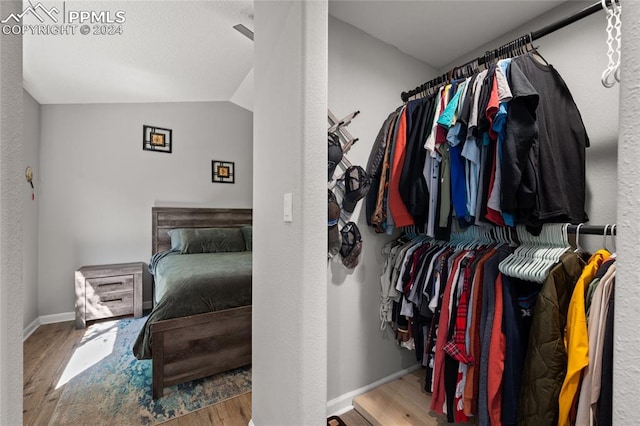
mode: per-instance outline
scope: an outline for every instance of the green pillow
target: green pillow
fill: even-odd
[[[241,229],[244,237],[246,249],[248,251],[252,251],[252,227],[253,226],[249,225],[247,226],[243,226]]]
[[[245,251],[246,247],[243,234],[240,228],[187,228],[180,229],[181,247],[181,254],[206,253],[232,252]]]
[[[171,239],[171,249],[173,250],[177,249],[178,250],[182,250],[181,229],[172,229],[168,231],[167,232]]]

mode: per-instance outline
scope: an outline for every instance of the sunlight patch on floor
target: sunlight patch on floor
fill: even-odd
[[[98,323],[91,325],[87,330],[84,337],[78,347],[74,352],[56,386],[57,389],[63,386],[76,376],[80,374],[99,362],[113,352],[118,332],[118,325],[117,321],[109,321],[111,322]]]

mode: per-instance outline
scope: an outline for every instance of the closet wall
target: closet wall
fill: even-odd
[[[619,84],[609,89],[603,87],[599,80],[607,64],[606,21],[605,12],[599,12],[542,38],[534,42],[545,59],[557,69],[569,88],[580,111],[592,145],[586,151],[586,170],[587,190],[585,207],[591,223],[599,225],[616,223],[617,171],[617,151],[619,104]],[[529,22],[516,31],[508,33],[461,57],[439,70],[442,74],[452,68],[531,31],[535,31],[549,24],[572,14],[594,3],[592,2],[568,2]],[[582,245],[593,251],[602,246],[602,237],[586,236],[580,239]]]
[[[366,224],[364,208],[361,200],[351,217],[362,233],[363,247],[359,264],[354,270],[344,267],[338,254],[328,263],[328,412],[334,412],[352,403],[348,393],[415,364],[414,353],[399,348],[392,339],[391,333],[379,330],[379,297],[381,265],[383,260],[379,250],[390,237],[376,235]],[[328,96],[329,108],[339,117],[356,110],[361,112],[347,128],[359,140],[347,155],[350,161],[365,168],[372,145],[383,121],[400,103],[400,92],[436,75],[436,70],[352,26],[329,16],[329,69]]]
[[[365,166],[372,144],[384,119],[400,102],[400,94],[456,66],[529,32],[561,19],[587,6],[593,2],[567,2],[521,27],[470,52],[437,71],[351,26],[331,17],[329,21],[329,107],[339,116],[358,109],[362,112],[349,126],[349,131],[360,140],[348,155],[352,163]],[[364,210],[360,204],[353,215],[363,235],[363,250],[358,267],[351,271],[343,267],[338,257],[329,262],[328,353],[328,386],[329,412],[344,405],[342,396],[415,364],[414,354],[398,347],[389,334],[380,332],[378,318],[381,265],[383,261],[379,248],[390,238],[374,234],[366,225]],[[604,12],[592,16],[536,41],[541,53],[563,76],[582,114],[591,142],[591,147],[587,149],[587,198],[586,209],[593,224],[616,223],[618,107],[619,88],[605,89],[600,82],[600,76],[607,63]],[[602,237],[586,236],[580,240],[583,245],[595,251],[602,243]]]

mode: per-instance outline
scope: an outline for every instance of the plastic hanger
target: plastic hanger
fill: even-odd
[[[523,253],[529,249],[528,240],[527,234],[522,234],[522,227],[516,227],[516,231],[520,245],[515,249],[513,253],[509,255],[506,259],[499,264],[499,270],[504,274],[510,276],[516,277],[516,271],[523,257]]]
[[[538,253],[539,258],[537,261],[536,268],[530,273],[530,280],[536,282],[543,282],[546,277],[548,269],[555,263],[555,258],[558,252],[558,246],[560,245],[561,233],[561,227],[555,224],[548,224],[543,227],[544,233],[544,237],[543,244],[547,247],[543,247]]]
[[[537,239],[531,241],[529,248],[523,252],[523,257],[514,271],[515,276],[522,279],[531,280],[532,273],[539,267],[538,255],[542,245],[541,243],[546,239],[546,234],[547,230],[544,226],[541,232]]]
[[[615,224],[612,225],[611,233],[611,237],[613,252],[610,253],[614,254],[617,252],[616,241],[616,231],[617,225]]]
[[[608,251],[610,252],[610,251],[607,246],[607,236],[610,225],[611,224],[606,224],[604,228],[603,237],[603,248]]]
[[[551,240],[551,234],[550,225],[544,225],[532,255],[531,266],[525,270],[526,276],[529,281],[537,282],[540,271],[546,267],[550,251],[553,248]]]
[[[580,237],[580,228],[585,225],[582,223],[581,223],[577,225],[576,232],[576,248],[574,251],[574,253],[584,253],[585,251],[581,246],[579,241]]]
[[[602,9],[606,12],[607,27],[606,25],[607,39],[607,52],[608,62],[607,67],[603,72],[601,78],[601,82],[604,87],[609,88],[613,87],[615,83],[620,81],[620,76],[619,67],[620,63],[621,29],[621,5],[615,0],[611,0],[611,7],[607,7],[606,0],[601,0]]]

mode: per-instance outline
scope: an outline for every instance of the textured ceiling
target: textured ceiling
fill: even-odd
[[[40,103],[88,103],[203,101],[230,100],[253,66],[253,42],[232,28],[236,24],[241,23],[253,29],[253,1],[119,1],[101,2],[45,1],[46,6],[58,5],[60,10],[110,11],[124,10],[127,19],[122,25],[123,35],[38,35],[24,34],[24,85]],[[34,16],[25,16],[25,24],[28,19],[34,20]]]
[[[514,29],[526,22],[563,3],[565,1],[530,0],[498,1],[380,1],[340,0],[330,2],[329,11],[331,15],[352,25],[418,59],[438,69],[446,65],[465,54]]]

